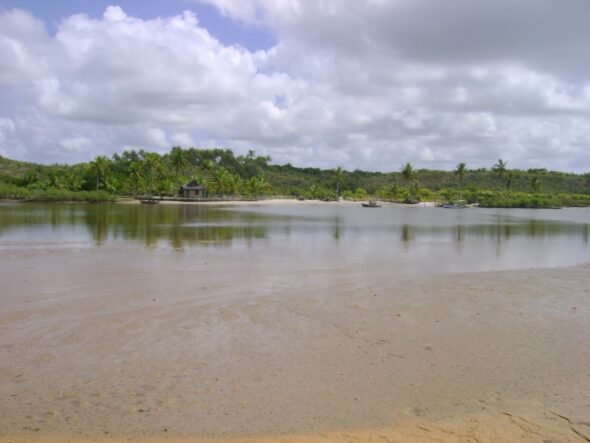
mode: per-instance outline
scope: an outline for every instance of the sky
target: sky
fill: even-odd
[[[173,146],[232,148],[238,155],[253,149],[260,155],[270,155],[275,163],[291,163],[297,166],[395,171],[408,161],[419,168],[452,169],[461,161],[471,168],[490,167],[501,158],[512,168],[542,168],[579,172],[590,172],[590,59],[587,48],[590,37],[590,0],[275,0],[53,0],[0,0],[0,156],[44,163],[76,163],[134,148],[165,153]]]

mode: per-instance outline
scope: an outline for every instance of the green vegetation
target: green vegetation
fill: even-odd
[[[480,193],[477,199],[479,206],[484,207],[526,208],[555,208],[565,206],[590,206],[590,195],[574,194],[547,194],[515,192],[488,192]]]
[[[54,188],[42,189],[31,189],[0,183],[0,198],[15,200],[55,202],[71,201],[72,202],[107,202],[115,200],[115,196],[103,191],[72,191]]]
[[[14,161],[0,157],[0,198],[47,201],[111,201],[118,197],[154,196],[176,197],[182,184],[194,180],[206,186],[208,196],[214,198],[258,198],[273,195],[330,200],[341,197],[353,200],[378,199],[398,202],[415,203],[420,201],[453,202],[460,200],[486,207],[519,207],[530,208],[572,206],[590,206],[590,174],[576,174],[538,169],[524,170],[508,169],[508,162],[501,159],[491,168],[469,169],[466,163],[459,163],[454,171],[416,169],[410,162],[406,163],[396,172],[385,173],[356,170],[347,171],[340,167],[332,170],[296,167],[290,164],[280,165],[272,164],[269,156],[258,156],[252,149],[244,156],[235,156],[230,149],[203,149],[174,147],[164,155],[143,151],[126,151],[111,157],[99,156],[87,163],[72,165],[45,165]]]
[[[463,162],[458,164],[455,171],[454,172],[457,177],[458,177],[460,188],[462,189],[464,185],[464,181],[468,170],[467,169],[466,163]]]

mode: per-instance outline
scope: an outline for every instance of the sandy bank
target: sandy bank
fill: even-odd
[[[6,442],[95,442],[109,436],[132,436],[118,441],[195,441],[194,436],[276,436],[225,441],[284,441],[369,441],[442,441],[457,442],[581,441],[580,433],[588,435],[590,384],[590,264],[567,268],[435,276],[396,282],[385,269],[362,274],[354,267],[310,268],[298,261],[276,264],[208,254],[205,261],[185,259],[166,250],[137,258],[136,249],[14,250],[0,256],[0,433]]]
[[[202,205],[225,206],[229,205],[234,206],[255,206],[278,205],[317,205],[321,206],[332,205],[339,205],[360,206],[362,202],[358,201],[343,200],[337,201],[305,200],[301,200],[281,198],[282,199],[264,199],[253,201],[241,201],[237,200],[217,201],[205,201],[201,202],[187,201],[176,201],[162,200],[159,204],[174,205]],[[422,202],[415,204],[409,204],[385,202],[378,201],[380,205],[387,206],[414,207],[436,207],[436,202]],[[117,201],[117,203],[126,204],[141,204],[140,200],[126,199]]]

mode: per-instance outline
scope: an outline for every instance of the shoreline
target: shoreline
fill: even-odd
[[[369,200],[355,201],[344,200],[338,201],[330,201],[314,200],[310,199],[302,201],[295,199],[280,198],[276,199],[271,198],[258,200],[235,200],[201,201],[161,200],[157,199],[159,204],[221,206],[241,206],[292,205],[318,205],[322,206],[331,205],[359,205]],[[36,203],[37,204],[116,204],[137,205],[141,204],[140,199],[136,199],[124,197],[113,197],[113,200],[107,201],[63,200],[36,200],[0,198],[0,204]],[[484,209],[547,210],[570,209],[583,209],[590,208],[590,206],[579,205],[551,206],[485,206],[481,206],[477,204],[471,204],[459,209],[466,209],[476,207]],[[379,200],[374,200],[385,207],[406,207],[410,208],[423,207],[430,207],[442,208],[441,204],[435,201],[424,201],[412,204],[408,203],[394,202]]]
[[[287,198],[276,199],[269,198],[271,199],[251,200],[246,201],[240,200],[212,201],[191,201],[169,200],[159,200],[159,204],[170,205],[194,205],[217,206],[264,206],[285,205],[302,206],[306,205],[323,206],[332,206],[336,205],[343,206],[358,206],[367,201],[356,201],[346,200],[334,201],[285,199]],[[414,204],[409,204],[376,200],[385,206],[400,207],[436,207],[436,202],[430,201],[422,202]],[[141,204],[140,200],[127,200],[115,202],[122,204]]]
[[[234,200],[202,201],[158,200],[158,204],[171,205],[194,205],[217,206],[255,206],[278,205],[316,205],[320,206],[337,205],[359,206],[368,200],[358,201],[343,200],[339,201],[305,200],[301,201],[296,199],[270,199],[252,200]],[[118,198],[113,201],[96,202],[80,201],[46,201],[30,200],[8,199],[0,199],[0,203],[14,204],[19,203],[48,204],[48,203],[65,204],[114,204],[137,205],[141,204],[140,199],[124,198]],[[437,207],[436,202],[430,201],[421,202],[414,204],[410,204],[377,200],[381,204],[385,206],[406,207]]]

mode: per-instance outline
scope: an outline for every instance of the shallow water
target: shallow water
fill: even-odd
[[[508,209],[448,209],[392,206],[372,210],[353,205],[273,205],[221,207],[188,205],[157,205],[27,204],[2,204],[0,208],[0,252],[18,248],[99,248],[122,247],[137,248],[149,253],[171,250],[179,257],[210,256],[224,257],[242,255],[255,262],[258,258],[287,265],[304,261],[310,266],[361,266],[365,268],[389,268],[392,275],[407,276],[428,273],[466,272],[564,266],[590,261],[590,209],[534,210]]]

